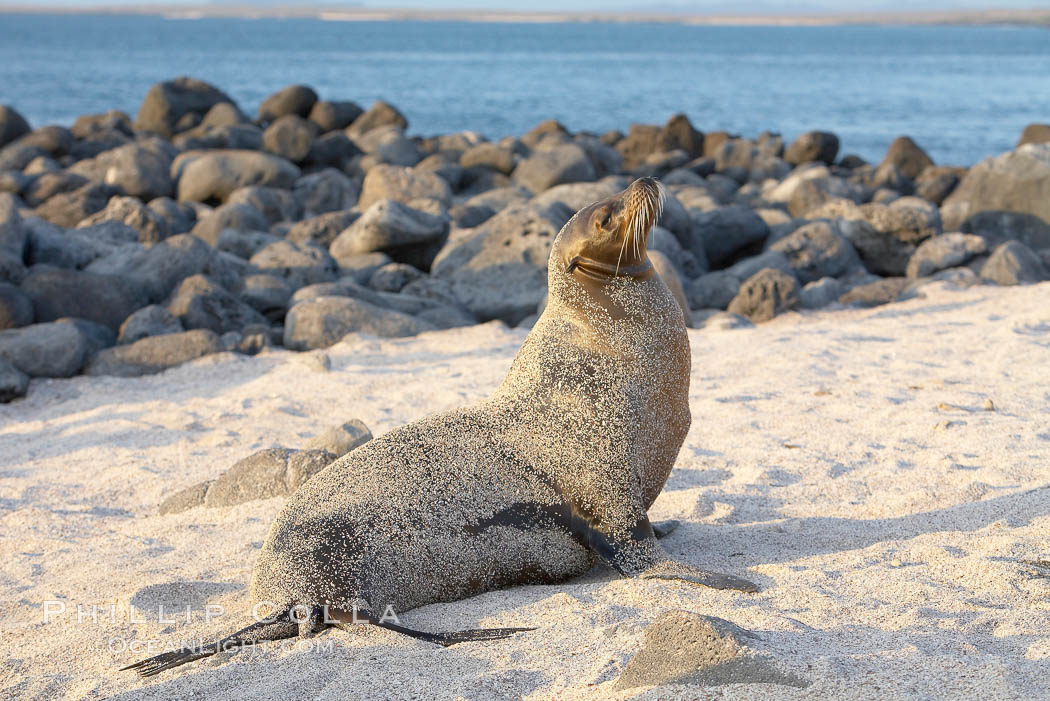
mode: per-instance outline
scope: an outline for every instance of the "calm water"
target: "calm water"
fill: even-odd
[[[35,124],[72,122],[76,115],[119,108],[133,115],[150,84],[180,74],[194,75],[221,87],[252,115],[265,95],[293,81],[312,85],[323,97],[368,103],[381,97],[401,107],[418,135],[474,128],[490,136],[521,133],[542,119],[555,117],[574,130],[624,129],[633,121],[661,122],[676,111],[685,111],[701,130],[725,129],[750,136],[768,128],[789,138],[814,127],[837,132],[845,150],[878,160],[894,136],[909,133],[940,163],[968,164],[1012,147],[1026,122],[1050,122],[1050,32],[1041,29],[852,27],[784,28],[606,24],[351,23],[310,20],[168,20],[152,17],[0,15],[0,102],[13,104]]]

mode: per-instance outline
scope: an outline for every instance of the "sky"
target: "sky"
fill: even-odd
[[[776,14],[781,15],[885,11],[889,12],[930,10],[937,11],[987,9],[1050,9],[1050,0],[657,0],[651,3],[640,0],[219,0],[214,4],[283,6],[302,5],[355,5],[369,8],[386,9],[414,8],[419,9],[462,9],[479,10],[615,12],[619,11],[733,14]],[[53,6],[146,5],[170,5],[213,4],[208,0],[42,0],[39,4]],[[38,4],[24,0],[0,0],[0,4],[23,5]]]

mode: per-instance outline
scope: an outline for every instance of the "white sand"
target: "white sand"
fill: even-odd
[[[129,641],[211,638],[247,623],[249,570],[282,499],[158,517],[155,507],[168,493],[215,475],[260,447],[297,446],[331,425],[359,416],[378,434],[415,418],[482,398],[498,385],[525,333],[493,324],[399,340],[350,338],[328,350],[332,370],[325,373],[314,355],[279,351],[251,359],[223,354],[151,378],[91,378],[34,382],[28,398],[0,409],[0,696],[23,698],[532,698],[887,698],[1033,699],[1050,697],[1050,568],[1024,563],[1050,560],[1050,285],[1024,288],[926,289],[927,297],[872,310],[790,314],[755,329],[691,333],[693,427],[652,517],[684,520],[665,546],[683,561],[749,577],[763,588],[757,595],[720,592],[674,582],[620,580],[604,569],[565,585],[521,588],[409,612],[401,622],[429,630],[515,625],[540,628],[507,641],[440,648],[369,627],[325,633],[308,644],[272,644],[185,666],[147,682],[115,669],[146,655],[121,649]],[[813,684],[804,689],[770,685],[611,690],[616,678],[641,642],[645,624],[672,608],[723,617],[762,636],[752,647]],[[193,605],[191,623],[158,623],[156,606]],[[65,601],[68,610],[43,624],[45,601]],[[76,621],[76,605],[100,607],[98,621]],[[226,614],[205,622],[207,604],[224,606]]]

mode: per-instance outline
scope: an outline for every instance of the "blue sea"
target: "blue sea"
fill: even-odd
[[[613,23],[491,24],[456,22],[346,22],[299,19],[215,19],[181,20],[139,16],[0,15],[0,103],[12,104],[35,124],[70,124],[78,115],[118,108],[133,116],[151,84],[183,73],[202,78],[224,89],[251,115],[265,96],[289,83],[311,84],[324,99],[351,99],[365,105],[380,97],[397,105],[409,117],[411,133],[424,135],[469,129],[494,137],[522,133],[543,119],[557,118],[573,130],[625,130],[633,122],[663,123],[672,113],[684,111],[700,130],[727,130],[747,136],[769,129],[790,138],[809,129],[832,130],[840,136],[843,151],[879,160],[893,137],[908,133],[939,163],[967,165],[1012,147],[1025,123],[1050,121],[1050,33],[1047,29],[991,27],[729,27]]]

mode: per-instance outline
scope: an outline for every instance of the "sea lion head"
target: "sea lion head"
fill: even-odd
[[[583,208],[565,224],[554,243],[549,263],[550,276],[570,275],[589,286],[606,283],[621,277],[645,281],[653,276],[653,267],[647,255],[646,243],[650,230],[660,216],[665,196],[663,186],[655,178],[645,177],[636,180],[622,192]]]

